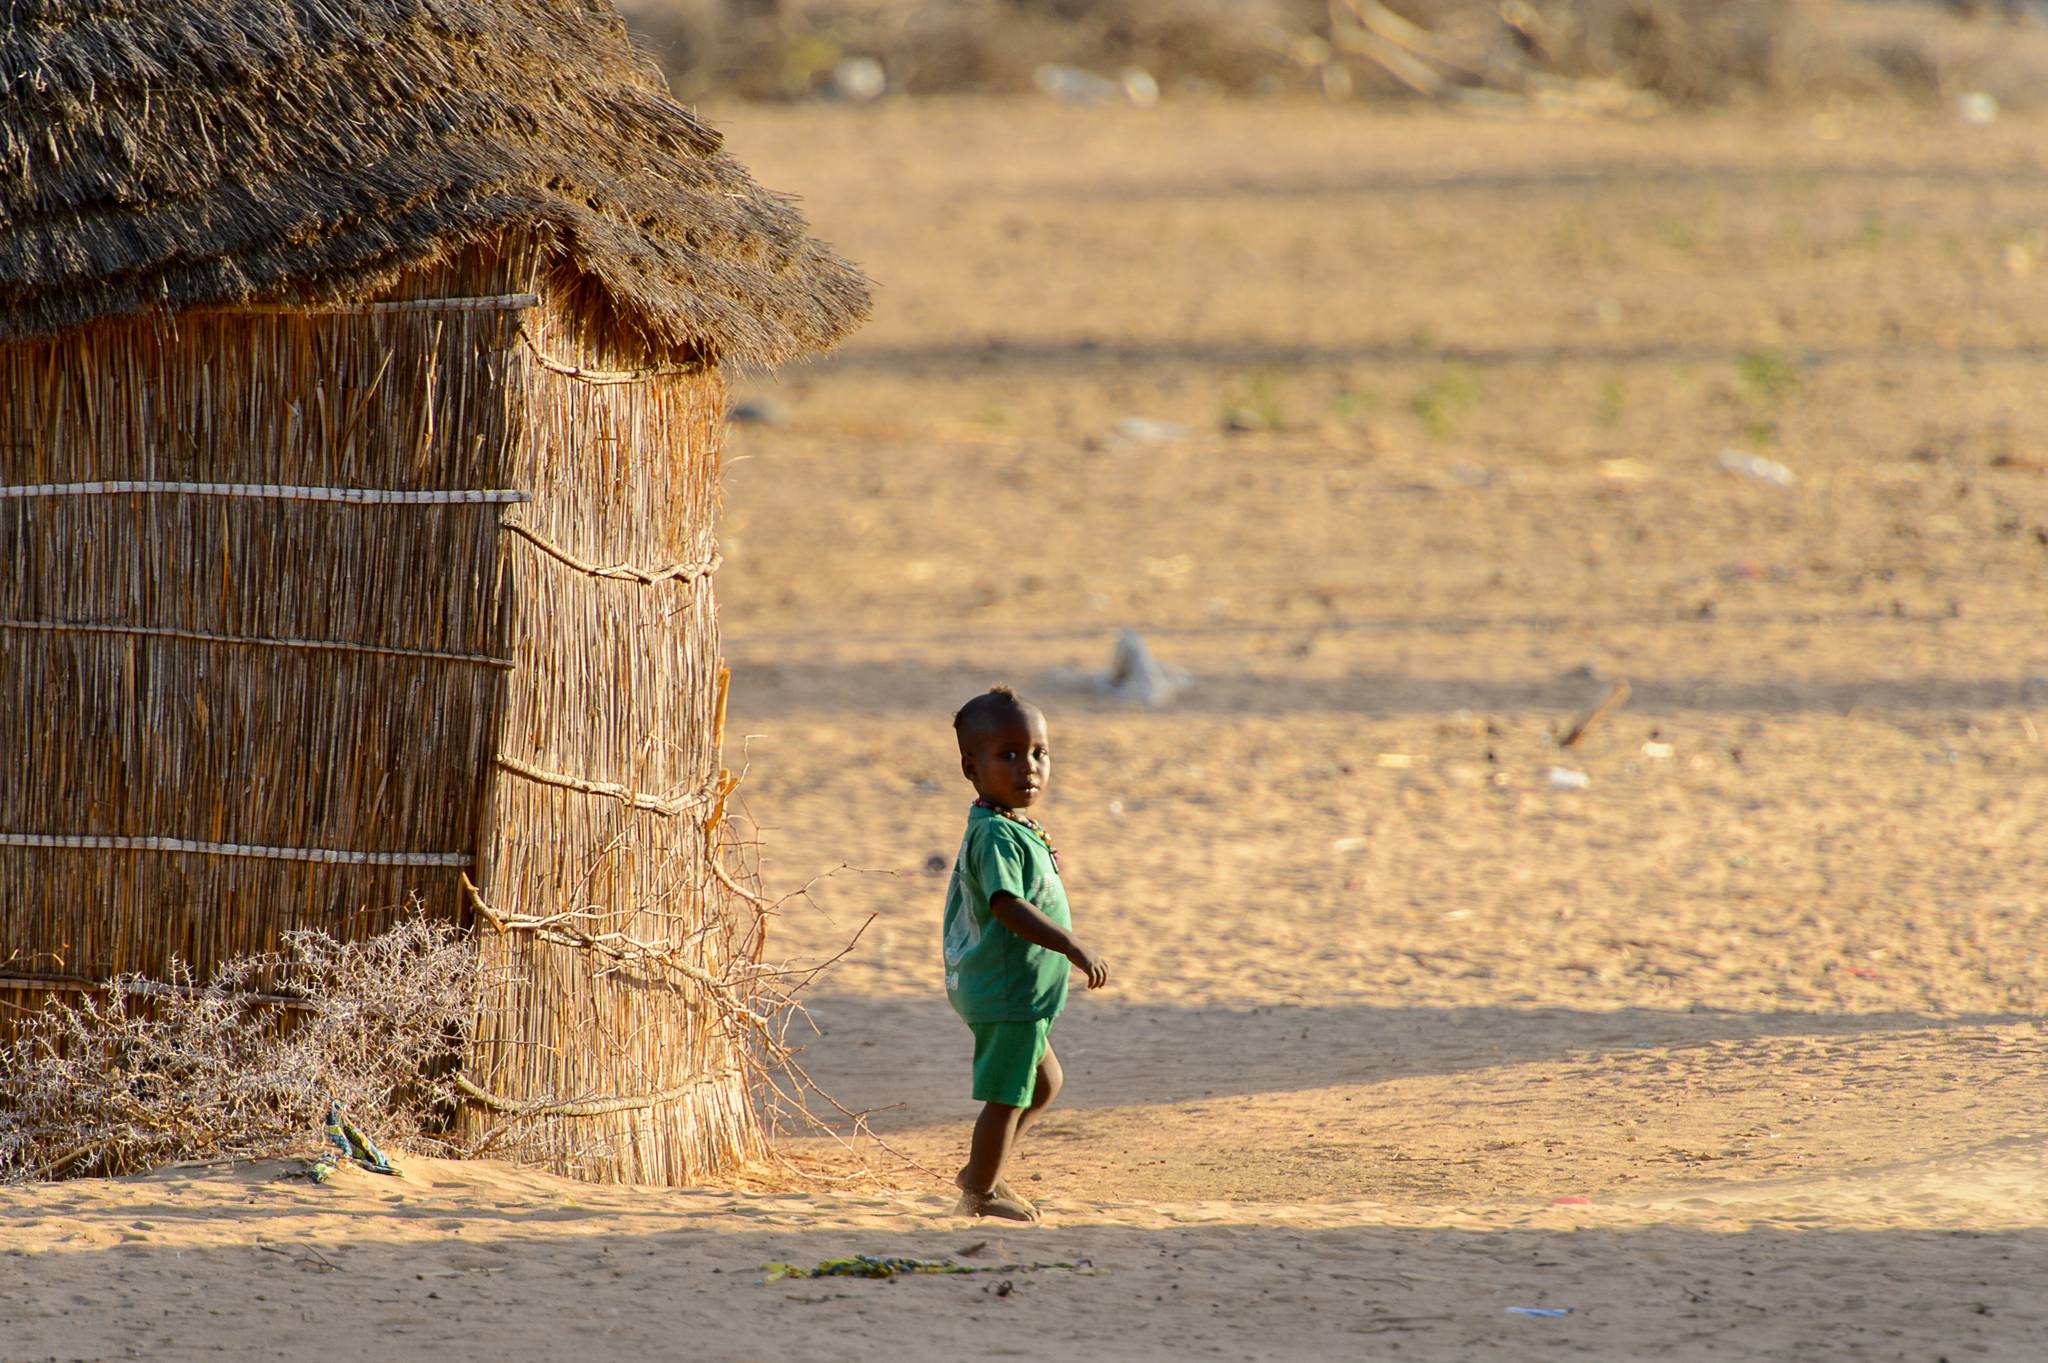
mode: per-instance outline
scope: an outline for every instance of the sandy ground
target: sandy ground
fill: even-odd
[[[2039,853],[2048,807],[2048,408],[2040,397],[2048,319],[2048,123],[1870,112],[1588,126],[1272,105],[1110,111],[991,101],[853,110],[724,110],[733,149],[881,282],[877,319],[840,357],[745,391],[779,418],[733,429],[722,611],[768,884],[791,899],[776,931],[781,953],[815,960],[861,939],[816,989],[805,1063],[889,1145],[791,1141],[809,1186],[766,1170],[740,1193],[591,1189],[498,1167],[413,1163],[402,1186],[355,1175],[315,1189],[264,1165],[0,1193],[0,1359],[239,1356],[810,1358],[833,1354],[1283,1358],[2039,1359],[2048,1348],[2048,1119]],[[993,1230],[945,1215],[969,1120],[965,1035],[938,992],[936,916],[968,795],[950,749],[950,709],[1000,678],[1050,712],[1057,767],[1043,814],[1068,860],[1077,927],[1115,962],[1113,987],[1076,1000],[1055,1034],[1070,1086],[1019,1165],[1046,1224]],[[970,1264],[1089,1260],[1091,1271],[762,1284],[760,1263],[855,1253],[965,1254]],[[1196,681],[1167,707],[1135,709],[1088,686],[1126,625]],[[1632,698],[1567,752],[1557,734],[1623,678]],[[1726,470],[1729,450],[1784,464],[1790,487]]]
[[[404,1185],[354,1172],[316,1189],[274,1163],[0,1195],[4,1358],[809,1359],[832,1357],[1368,1358],[2037,1359],[2048,1316],[2037,1287],[2046,1241],[2039,1138],[1867,1171],[1583,1205],[1193,1201],[1141,1205],[1073,1198],[1036,1229],[961,1225],[937,1195],[745,1194],[589,1187],[496,1166],[407,1161]],[[762,1283],[761,1264],[858,1249],[938,1257],[997,1270],[977,1275]],[[1560,1319],[1510,1314],[1509,1306],[1573,1308]]]

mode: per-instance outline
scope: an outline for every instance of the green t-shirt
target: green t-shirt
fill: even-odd
[[[1065,891],[1045,843],[1029,829],[979,805],[972,809],[949,883],[943,922],[945,982],[950,1003],[968,1023],[1039,1020],[1059,1016],[1066,1002],[1070,963],[1062,954],[1026,942],[993,916],[989,900],[1001,890],[1031,904],[1063,929],[1072,926]]]

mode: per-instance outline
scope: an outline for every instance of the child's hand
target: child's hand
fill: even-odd
[[[1110,976],[1106,959],[1076,941],[1067,955],[1070,962],[1086,975],[1087,987],[1091,990],[1101,988],[1108,983]]]

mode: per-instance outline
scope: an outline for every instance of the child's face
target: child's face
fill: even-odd
[[[961,756],[962,771],[981,797],[1012,809],[1029,808],[1043,793],[1050,779],[1050,756],[1045,719],[1035,708],[996,720],[969,737]]]

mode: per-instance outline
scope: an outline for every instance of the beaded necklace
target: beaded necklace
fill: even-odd
[[[1044,827],[1033,819],[983,796],[974,802],[974,807],[989,811],[1000,817],[1023,826],[1037,837],[1045,847],[1056,875],[1061,871],[1059,853]]]

